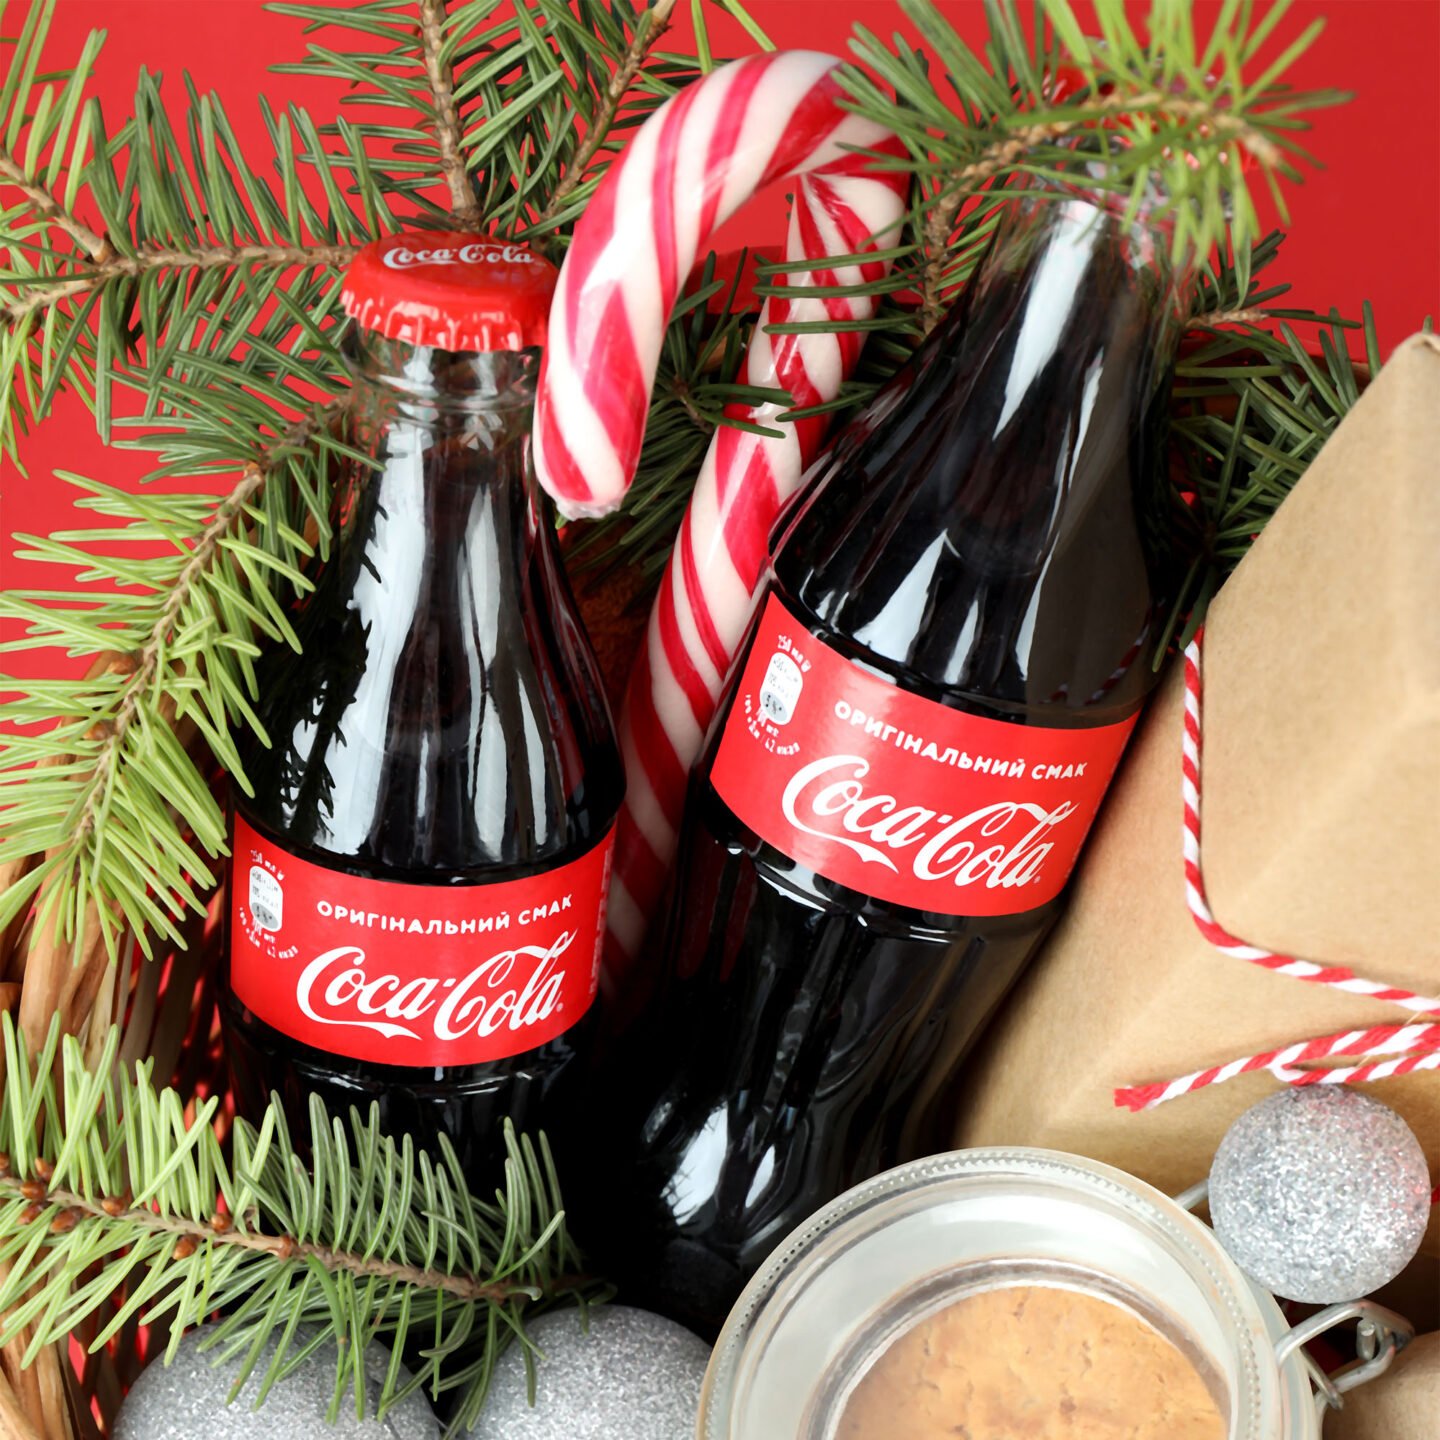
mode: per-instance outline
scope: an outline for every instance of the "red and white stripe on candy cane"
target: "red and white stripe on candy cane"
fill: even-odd
[[[565,514],[595,514],[616,507],[633,477],[666,319],[701,249],[715,229],[757,189],[782,175],[800,174],[785,259],[822,261],[883,247],[904,211],[908,175],[875,169],[856,149],[903,153],[892,135],[843,111],[833,56],[783,51],[728,64],[652,115],[606,178],[579,226],[562,271],[542,371],[536,432],[537,472]],[[606,965],[612,982],[637,948],[657,904],[674,851],[687,779],[749,614],[771,527],[823,440],[825,421],[818,417],[783,424],[778,439],[721,427],[706,457],[651,616],[647,637],[629,684],[620,726],[628,790],[618,829]],[[784,390],[800,408],[833,399],[858,358],[864,332],[770,336],[768,325],[818,319],[863,320],[873,313],[873,300],[850,298],[768,298],[747,355],[745,383]],[[884,275],[886,261],[821,265],[787,278],[791,285],[850,285]],[[730,415],[774,428],[779,408],[735,406]]]
[[[1197,927],[1218,951],[1283,975],[1397,1005],[1432,1018],[1426,1022],[1376,1026],[1327,1036],[1240,1058],[1168,1081],[1116,1089],[1115,1105],[1138,1112],[1152,1108],[1190,1092],[1263,1068],[1288,1085],[1341,1084],[1378,1080],[1410,1072],[1440,1068],[1440,999],[1363,979],[1345,966],[1324,966],[1250,945],[1220,927],[1208,904],[1201,869],[1201,764],[1202,734],[1201,631],[1185,652],[1185,714],[1183,747],[1184,859],[1187,903]],[[1358,1065],[1311,1069],[1297,1068],[1308,1063],[1345,1056],[1367,1057]]]

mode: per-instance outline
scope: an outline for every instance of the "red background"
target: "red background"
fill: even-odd
[[[1385,352],[1440,307],[1440,0],[1298,0],[1279,29],[1287,40],[1317,16],[1327,17],[1327,30],[1291,75],[1298,87],[1337,87],[1355,92],[1350,105],[1318,113],[1305,142],[1326,166],[1289,191],[1291,235],[1272,274],[1293,284],[1294,303],[1356,315],[1364,298],[1373,301]],[[78,49],[89,28],[106,28],[110,34],[99,63],[98,88],[113,129],[128,109],[140,66],[166,75],[165,93],[178,105],[180,71],[189,69],[201,91],[214,88],[224,98],[242,142],[257,142],[263,134],[254,97],[262,90],[274,101],[295,99],[321,120],[334,113],[335,89],[320,81],[268,75],[268,63],[301,57],[304,45],[299,22],[265,12],[259,0],[62,0],[52,32],[50,56],[57,61]],[[6,587],[53,585],[60,578],[11,557],[8,535],[16,531],[47,531],[70,523],[68,488],[51,478],[52,469],[66,469],[112,481],[134,474],[143,462],[100,446],[84,408],[70,399],[25,442],[26,479],[8,465],[0,476],[0,580]],[[749,7],[779,44],[842,52],[855,21],[885,36],[900,25],[894,0],[749,0]],[[726,228],[724,241],[781,240],[781,197],[773,196]],[[986,24],[980,0],[941,0],[942,8],[972,44],[982,43]],[[712,28],[719,55],[751,48],[737,26],[721,15]],[[0,659],[10,673],[32,673],[55,662],[31,651]],[[689,45],[688,6],[682,3],[670,45]],[[1219,6],[1212,0],[1196,0],[1197,25],[1205,25]]]

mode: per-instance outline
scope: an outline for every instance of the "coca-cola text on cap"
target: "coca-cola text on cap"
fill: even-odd
[[[456,351],[515,350],[543,344],[550,302],[559,274],[554,266],[523,244],[452,232],[406,232],[378,239],[360,251],[349,264],[342,286],[342,308],[362,327],[408,343]]]

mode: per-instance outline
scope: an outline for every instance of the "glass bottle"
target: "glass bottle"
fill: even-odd
[[[1073,189],[1037,191],[1012,203],[974,280],[910,365],[835,443],[779,534],[753,619],[692,779],[654,996],[639,1023],[614,1046],[593,1131],[628,1181],[623,1206],[596,1195],[593,1245],[610,1247],[636,1298],[713,1333],[753,1269],[800,1220],[849,1186],[907,1157],[948,1148],[961,1061],[1057,918],[1066,881],[1155,674],[1149,661],[1170,583],[1161,539],[1168,496],[1162,426],[1184,281],[1166,266],[1164,241],[1144,224],[1130,226],[1099,195]],[[589,1197],[571,1192],[582,1227]]]
[[[316,1093],[337,1116],[378,1103],[384,1130],[433,1147],[444,1134],[477,1176],[497,1153],[504,1118],[534,1131],[565,1105],[592,1022],[613,823],[623,791],[620,761],[595,662],[565,581],[552,522],[530,471],[530,421],[553,268],[521,246],[434,234],[391,236],[359,254],[345,277],[345,308],[358,321],[352,339],[354,444],[363,455],[340,480],[332,555],[290,614],[303,651],[275,648],[261,663],[258,715],[270,744],[250,743],[242,756],[253,793],[234,795],[230,933],[222,1004],[239,1105],[253,1114],[275,1089],[296,1121]]]

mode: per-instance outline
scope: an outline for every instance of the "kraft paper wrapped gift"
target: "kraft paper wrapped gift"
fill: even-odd
[[[1215,918],[1232,934],[1270,950],[1352,968],[1365,977],[1431,995],[1440,994],[1440,340],[1419,335],[1401,346],[1330,440],[1215,599],[1204,648],[1203,872]],[[1176,664],[1141,725],[1077,874],[1069,910],[961,1081],[959,1145],[1031,1144],[1096,1156],[1174,1192],[1204,1177],[1227,1126],[1279,1083],[1263,1072],[1202,1090],[1137,1115],[1113,1107],[1116,1086],[1167,1079],[1294,1041],[1413,1018],[1398,1008],[1264,971],[1213,949],[1196,928],[1183,897],[1181,786],[1183,673]],[[1431,1070],[1366,1086],[1414,1127],[1440,1181],[1440,1072]],[[1432,1224],[1426,1247],[1440,1251],[1440,1225]]]
[[[1398,1356],[1389,1372],[1378,1380],[1348,1393],[1344,1410],[1328,1415],[1324,1431],[1325,1440],[1436,1440],[1440,1435],[1440,1333],[1420,1336]]]

